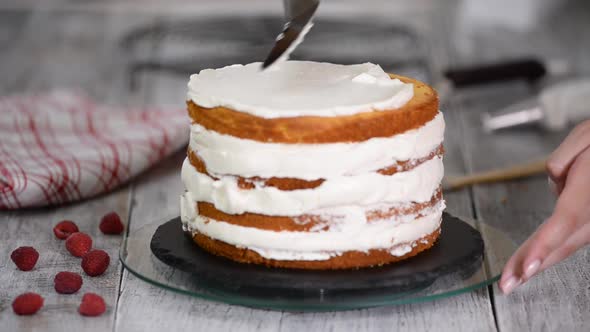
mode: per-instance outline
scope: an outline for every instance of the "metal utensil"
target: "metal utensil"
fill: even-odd
[[[515,80],[524,80],[530,83],[534,83],[540,80],[546,75],[547,71],[546,65],[540,59],[529,57],[518,58],[492,63],[477,64],[469,66],[449,68],[443,71],[442,76],[442,80],[435,84],[437,90],[441,101],[445,102],[455,90],[473,86],[496,82]]]
[[[557,80],[558,81],[572,74],[572,69],[568,62],[560,59],[542,59],[538,57],[528,56],[502,60],[497,62],[477,64],[460,67],[454,67],[443,70],[441,79],[435,83],[435,87],[439,93],[439,97],[442,103],[448,99],[456,90],[479,85],[518,80],[528,82],[532,89],[538,93],[543,87]]]
[[[266,69],[278,60],[288,56],[297,46],[301,42],[303,37],[311,27],[311,21],[319,5],[319,0],[284,0],[285,13],[287,20],[282,33],[276,38],[276,42],[266,59],[262,65],[262,69]]]
[[[552,130],[561,130],[566,128],[569,123],[576,123],[586,119],[590,119],[590,107],[586,101],[590,96],[590,79],[585,79],[576,79],[558,83],[543,90],[537,98],[520,102],[494,114],[484,114],[482,120],[484,129],[489,132],[501,129],[513,127],[521,125],[537,123],[541,124],[545,129]]]

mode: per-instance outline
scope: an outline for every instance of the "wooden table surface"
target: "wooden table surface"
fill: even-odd
[[[179,152],[115,192],[87,201],[60,207],[0,213],[0,330],[5,331],[162,331],[204,330],[209,331],[339,331],[343,330],[374,331],[408,330],[415,331],[590,331],[590,252],[587,248],[535,278],[509,296],[502,295],[496,285],[461,295],[432,302],[342,312],[302,313],[259,310],[211,302],[178,294],[148,284],[125,271],[117,259],[121,238],[100,236],[96,227],[99,217],[112,209],[121,214],[131,232],[150,222],[178,214],[178,198],[183,189],[178,176],[184,152]],[[186,80],[162,75],[141,77],[140,89],[130,92],[125,71],[125,58],[118,46],[119,38],[131,28],[164,16],[189,15],[191,11],[161,9],[147,10],[136,3],[119,10],[79,6],[70,1],[40,1],[43,5],[34,9],[18,4],[14,7],[0,5],[0,91],[2,95],[33,92],[62,87],[79,89],[106,103],[125,104],[183,105]],[[460,14],[438,19],[439,27],[420,31],[429,36],[433,69],[526,54],[538,54],[545,59],[566,61],[570,72],[590,75],[590,7],[582,1],[557,1],[550,11],[541,12],[533,27],[490,25],[489,29],[477,29],[471,26],[474,20],[459,24]],[[536,90],[519,82],[470,89],[456,94],[442,106],[447,123],[445,168],[448,174],[466,174],[545,156],[559,144],[567,132],[547,134],[532,128],[492,135],[483,133],[478,121],[482,112],[501,107],[533,94]],[[520,243],[551,213],[555,198],[548,191],[546,178],[541,176],[512,182],[480,186],[445,195],[450,213],[477,219],[508,232],[513,240]],[[57,295],[53,290],[53,275],[62,270],[81,271],[77,260],[71,258],[51,233],[52,226],[61,219],[73,219],[96,240],[96,247],[105,248],[113,260],[105,276],[85,279],[84,291],[93,291],[103,295],[108,304],[107,312],[99,318],[83,318],[76,312],[81,294],[69,296]],[[15,296],[30,289],[45,296],[45,308],[35,316],[19,317],[13,314],[10,303]],[[42,257],[33,272],[19,272],[8,258],[12,249],[23,245],[32,245],[40,249]],[[423,14],[428,1],[418,1],[417,15]],[[328,1],[326,8],[336,4]]]

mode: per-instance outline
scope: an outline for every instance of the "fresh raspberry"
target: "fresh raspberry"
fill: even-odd
[[[32,315],[36,313],[36,312],[40,310],[44,303],[44,299],[39,294],[28,292],[29,293],[24,293],[20,295],[15,298],[12,304],[13,311],[18,315]]]
[[[71,294],[77,292],[81,287],[83,283],[82,277],[79,274],[71,272],[62,271],[57,274],[54,279],[54,287],[57,292],[61,294]]]
[[[99,227],[102,233],[107,234],[120,234],[124,231],[124,226],[119,215],[115,212],[110,212],[102,217]]]
[[[29,271],[33,269],[37,262],[39,257],[39,253],[32,247],[26,246],[24,247],[20,247],[14,250],[11,254],[11,258],[18,268],[23,271]]]
[[[69,236],[70,235],[74,233],[79,232],[77,225],[73,222],[69,220],[63,220],[54,226],[53,231],[56,237],[63,240],[68,238]]]
[[[83,257],[92,247],[92,240],[90,236],[86,234],[81,232],[77,232],[70,235],[67,239],[65,244],[68,251],[74,256],[79,257]]]
[[[90,250],[83,258],[81,264],[82,268],[88,276],[98,276],[104,273],[108,267],[110,262],[110,257],[105,251],[101,250]]]
[[[78,310],[81,315],[86,316],[98,316],[102,314],[106,311],[106,305],[104,299],[100,296],[96,294],[92,293],[87,293],[82,297],[82,301],[80,305]]]

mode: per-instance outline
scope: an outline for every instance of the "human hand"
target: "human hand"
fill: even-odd
[[[502,291],[507,294],[536,274],[567,258],[577,250],[590,243],[590,121],[586,121],[576,127],[550,156],[547,163],[547,170],[549,174],[549,185],[558,197],[556,205],[552,215],[527,239],[513,255],[504,267],[499,285]]]

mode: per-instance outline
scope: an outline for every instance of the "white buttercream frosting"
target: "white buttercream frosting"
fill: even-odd
[[[397,79],[391,79],[380,66],[369,63],[354,65],[347,65],[302,61],[285,61],[276,64],[271,70],[260,71],[260,63],[253,63],[246,65],[234,65],[216,69],[207,69],[191,76],[188,86],[188,98],[203,107],[209,108],[221,106],[265,118],[308,116],[328,117],[354,114],[363,112],[396,109],[407,103],[413,96],[413,85],[404,83]]]
[[[207,129],[195,123],[191,127],[190,147],[205,163],[208,173],[218,177],[222,175],[235,175],[243,177],[289,177],[307,180],[326,179],[347,175],[355,175],[375,171],[398,162],[426,157],[443,142],[445,125],[443,116],[440,112],[435,118],[419,128],[390,137],[374,138],[361,142],[348,143],[300,144],[267,143],[224,135]]]
[[[414,242],[438,229],[444,204],[440,205],[428,214],[406,222],[395,222],[395,220],[383,220],[375,222],[361,221],[352,213],[338,229],[331,228],[327,231],[311,232],[273,231],[235,225],[225,222],[216,220],[199,215],[193,200],[188,192],[181,198],[181,217],[184,229],[193,233],[198,232],[215,239],[243,248],[251,249],[266,258],[282,260],[326,260],[347,251],[367,251],[373,249],[388,249],[392,255],[401,256],[408,252]]]
[[[248,212],[277,216],[295,216],[311,212],[317,209],[350,205],[365,206],[379,203],[428,202],[440,185],[444,171],[442,158],[435,157],[406,172],[399,172],[392,175],[385,175],[375,172],[362,173],[357,175],[332,177],[326,180],[316,188],[285,191],[270,186],[257,186],[252,189],[240,189],[235,176],[223,176],[216,180],[207,175],[197,171],[187,158],[183,165],[181,175],[186,188],[196,200],[212,203],[217,209],[230,214],[237,214]]]

